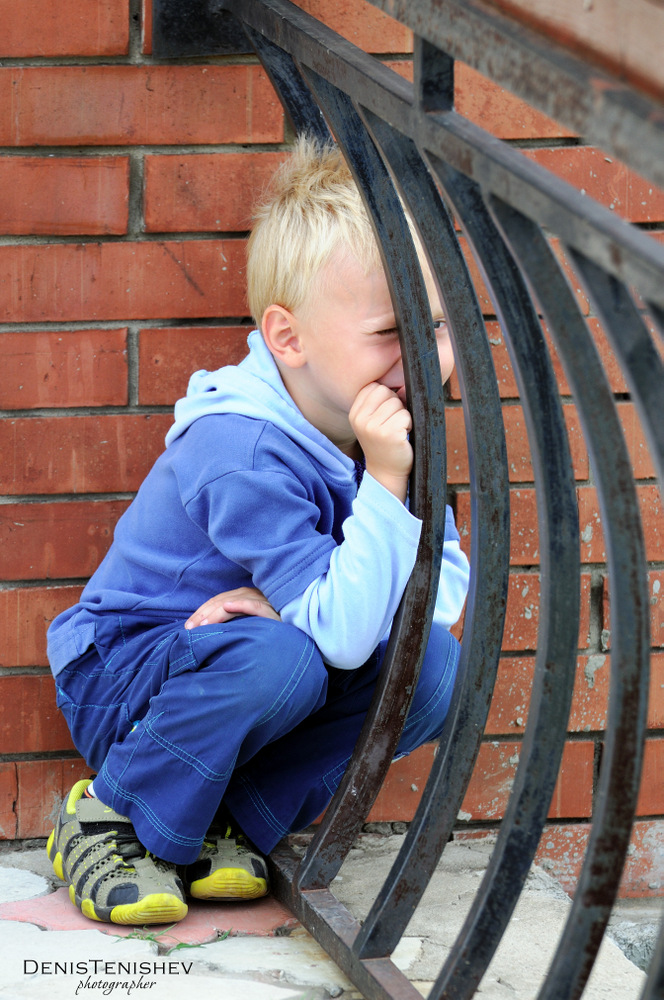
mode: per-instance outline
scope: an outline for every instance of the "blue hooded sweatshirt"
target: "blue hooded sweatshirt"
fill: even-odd
[[[183,621],[212,595],[243,586],[256,586],[285,620],[310,634],[328,664],[350,670],[364,663],[388,629],[414,564],[422,524],[405,506],[304,418],[285,388],[274,360],[257,331],[249,336],[250,355],[239,365],[192,375],[186,396],[175,405],[175,421],[166,438],[166,450],[157,460],[129,508],[118,521],[111,548],[83,591],[79,604],[57,616],[48,631],[48,656],[54,675],[95,643],[95,623],[104,612],[142,614],[158,623]],[[459,618],[466,596],[469,570],[449,508],[436,616],[447,628]]]

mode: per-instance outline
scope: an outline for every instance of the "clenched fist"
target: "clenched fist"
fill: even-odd
[[[406,498],[409,478],[413,462],[413,451],[408,436],[412,428],[412,416],[394,391],[381,383],[371,382],[360,390],[349,412],[349,421],[365,457],[367,472],[404,503]]]

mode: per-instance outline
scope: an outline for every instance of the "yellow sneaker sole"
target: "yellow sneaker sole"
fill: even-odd
[[[268,891],[266,879],[256,877],[242,869],[218,869],[205,878],[194,881],[189,888],[189,895],[197,899],[215,899],[230,900],[259,898],[266,895]]]

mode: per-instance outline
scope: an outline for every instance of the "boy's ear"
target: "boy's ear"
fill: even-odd
[[[305,364],[305,356],[297,329],[297,320],[290,311],[279,305],[273,304],[267,307],[262,318],[261,329],[265,343],[277,362],[281,363],[290,368],[298,368]]]

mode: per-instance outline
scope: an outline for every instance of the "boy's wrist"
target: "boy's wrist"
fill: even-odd
[[[403,475],[393,474],[383,470],[372,468],[371,464],[367,462],[366,471],[381,485],[404,504],[407,498],[409,479],[409,475]]]

